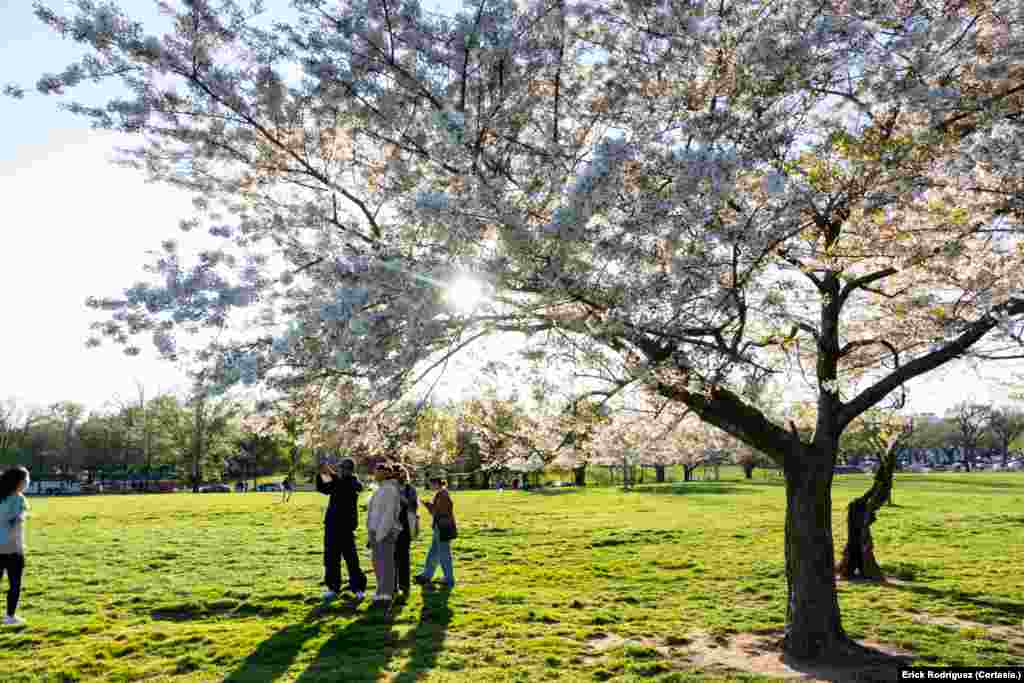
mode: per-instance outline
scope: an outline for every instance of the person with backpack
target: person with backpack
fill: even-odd
[[[322,463],[316,481],[317,490],[330,497],[325,516],[324,556],[325,572],[324,582],[327,588],[323,595],[324,600],[334,600],[341,593],[341,577],[340,564],[343,556],[348,574],[348,588],[358,600],[364,599],[367,582],[366,574],[361,569],[355,543],[355,531],[358,525],[357,501],[363,487],[354,474],[354,462],[346,457],[337,470],[328,463]]]
[[[391,605],[395,594],[396,584],[396,567],[395,563],[397,539],[402,529],[399,518],[401,497],[397,480],[397,469],[389,463],[383,463],[376,468],[374,475],[378,485],[368,504],[367,519],[368,547],[372,553],[376,583],[376,592],[374,598],[374,605]]]
[[[3,621],[4,625],[24,625],[24,620],[17,616],[16,612],[20,596],[22,579],[25,563],[24,523],[28,513],[28,505],[23,494],[30,484],[30,476],[28,470],[23,467],[15,467],[5,471],[0,477],[0,582],[6,572],[10,586],[6,598],[6,613]]]
[[[416,582],[422,585],[431,581],[440,563],[445,577],[445,585],[449,590],[455,587],[455,579],[451,553],[451,541],[457,534],[452,500],[448,491],[446,480],[435,476],[430,482],[435,494],[432,502],[423,501],[433,517],[432,530],[432,540],[422,573],[416,577]]]
[[[418,497],[415,487],[410,484],[410,476],[407,468],[398,464],[398,484],[401,497],[399,517],[402,528],[396,542],[396,557],[398,589],[404,598],[409,596],[411,580],[410,554],[411,542],[419,534]]]

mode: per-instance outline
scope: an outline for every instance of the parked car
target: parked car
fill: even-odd
[[[277,483],[265,483],[257,486],[255,491],[262,492],[280,492],[283,490],[281,484]]]
[[[1005,469],[1009,471],[1020,471],[1024,470],[1024,461],[1020,460],[1007,462]]]
[[[924,465],[918,464],[914,464],[909,467],[909,471],[915,473],[927,473],[932,471],[932,469]]]
[[[231,488],[225,484],[208,484],[210,485],[201,486],[199,490],[200,493],[231,493]]]
[[[851,474],[855,473],[859,474],[861,473],[861,469],[857,467],[846,465],[834,465],[834,474]]]

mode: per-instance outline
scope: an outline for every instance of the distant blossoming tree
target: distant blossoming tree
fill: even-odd
[[[98,126],[139,134],[140,144],[125,160],[150,178],[193,191],[197,213],[182,229],[206,228],[226,244],[186,265],[171,240],[153,265],[154,280],[89,303],[106,314],[97,331],[132,350],[138,335],[148,335],[164,355],[184,354],[188,331],[226,326],[233,312],[246,308],[262,312],[247,337],[217,342],[196,353],[220,386],[262,383],[281,390],[325,377],[348,377],[388,401],[479,337],[509,330],[578,349],[578,361],[599,369],[611,392],[637,382],[777,461],[786,477],[787,653],[804,658],[856,650],[843,631],[835,588],[830,486],[839,439],[850,422],[909,381],[969,353],[989,357],[1011,354],[1021,332],[1024,100],[1024,10],[1015,2],[808,0],[641,1],[471,0],[456,17],[431,16],[414,0],[294,0],[300,21],[266,27],[233,0],[185,0],[175,9],[174,33],[154,37],[111,5],[79,0],[76,16],[66,18],[40,5],[36,14],[54,30],[89,47],[88,57],[38,82],[39,91],[59,95],[88,80],[119,78],[130,94],[104,106],[66,105]],[[776,423],[744,397],[743,386],[784,372],[802,376],[815,399],[814,431],[806,436]],[[443,298],[444,284],[469,273],[494,296],[472,312],[455,311]]]

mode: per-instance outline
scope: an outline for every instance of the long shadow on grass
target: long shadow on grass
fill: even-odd
[[[546,488],[532,488],[525,491],[527,493],[545,496],[558,496],[579,493],[579,489],[575,487]]]
[[[956,486],[984,488],[1007,489],[1021,489],[1024,481],[991,481],[979,479],[970,479],[970,475],[962,474],[953,476],[933,475],[922,475],[919,479],[915,479],[915,483],[919,483],[940,484],[944,487],[949,485]]]
[[[966,592],[954,589],[948,590],[943,590],[921,585],[905,583],[886,582],[878,585],[889,588],[903,590],[939,600],[957,607],[972,607],[996,612],[1015,621],[1024,619],[1024,603],[993,599],[977,593]]]
[[[393,622],[404,606],[398,603],[390,612],[380,608],[372,607],[330,637],[321,647],[314,660],[297,679],[296,683],[376,682],[394,655],[396,649],[401,646],[392,629]]]
[[[719,494],[752,493],[729,482],[701,481],[692,481],[683,483],[668,485],[639,486],[632,490],[638,493],[662,495],[712,495]]]
[[[274,682],[289,669],[307,641],[318,636],[326,626],[329,618],[346,613],[355,614],[356,605],[346,604],[339,610],[318,606],[305,615],[301,622],[285,627],[260,644],[235,670],[224,679],[224,683],[252,683],[256,681]]]
[[[452,620],[452,611],[448,604],[449,591],[434,591],[428,583],[423,590],[423,606],[420,610],[420,619],[415,628],[408,636],[408,640],[412,641],[412,651],[409,655],[409,661],[395,679],[393,683],[415,683],[423,672],[433,669],[441,652],[444,648],[444,641],[448,634],[448,626]]]

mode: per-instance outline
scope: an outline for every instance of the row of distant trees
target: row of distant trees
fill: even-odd
[[[995,454],[1005,465],[1019,438],[1024,435],[1024,411],[1014,407],[997,407],[981,403],[967,401],[958,404],[940,419],[916,420],[913,432],[904,443],[905,448],[931,449],[938,448],[957,448],[961,459],[972,468],[975,458],[983,453]]]
[[[92,477],[98,470],[122,467],[138,471],[152,470],[162,466],[173,465],[179,480],[193,487],[202,482],[226,477],[261,476],[288,469],[288,444],[281,438],[261,436],[245,425],[246,406],[234,400],[203,395],[183,396],[167,393],[150,394],[140,385],[135,396],[127,400],[116,398],[100,409],[92,409],[72,401],[60,401],[47,406],[34,406],[13,397],[0,401],[0,461],[6,465],[18,463],[28,466],[37,478],[84,474]]]
[[[749,478],[755,467],[771,465],[766,457],[715,430],[663,429],[644,416],[602,415],[589,403],[543,416],[529,414],[521,402],[488,395],[460,402],[412,404],[367,423],[344,413],[346,396],[300,393],[267,412],[225,396],[157,394],[149,396],[140,384],[132,399],[112,399],[103,409],[92,410],[69,400],[37,408],[12,398],[0,402],[0,458],[9,463],[19,462],[30,466],[37,476],[94,473],[99,469],[122,466],[140,469],[173,465],[180,480],[194,487],[204,481],[250,479],[288,471],[301,479],[313,476],[318,453],[343,453],[368,461],[384,457],[400,459],[421,468],[441,469],[464,485],[490,487],[495,477],[537,477],[546,468],[572,472],[577,485],[587,482],[587,467],[620,468],[624,482],[636,478],[636,467],[654,466],[657,481],[663,480],[665,466],[683,466],[688,480],[698,466],[731,461],[742,466]],[[941,418],[918,418],[901,443],[902,448],[960,448],[960,457],[970,466],[977,454],[994,451],[1007,460],[1015,441],[1024,434],[1024,410],[964,401]],[[877,455],[877,440],[869,422],[845,433],[840,453],[848,460]]]

